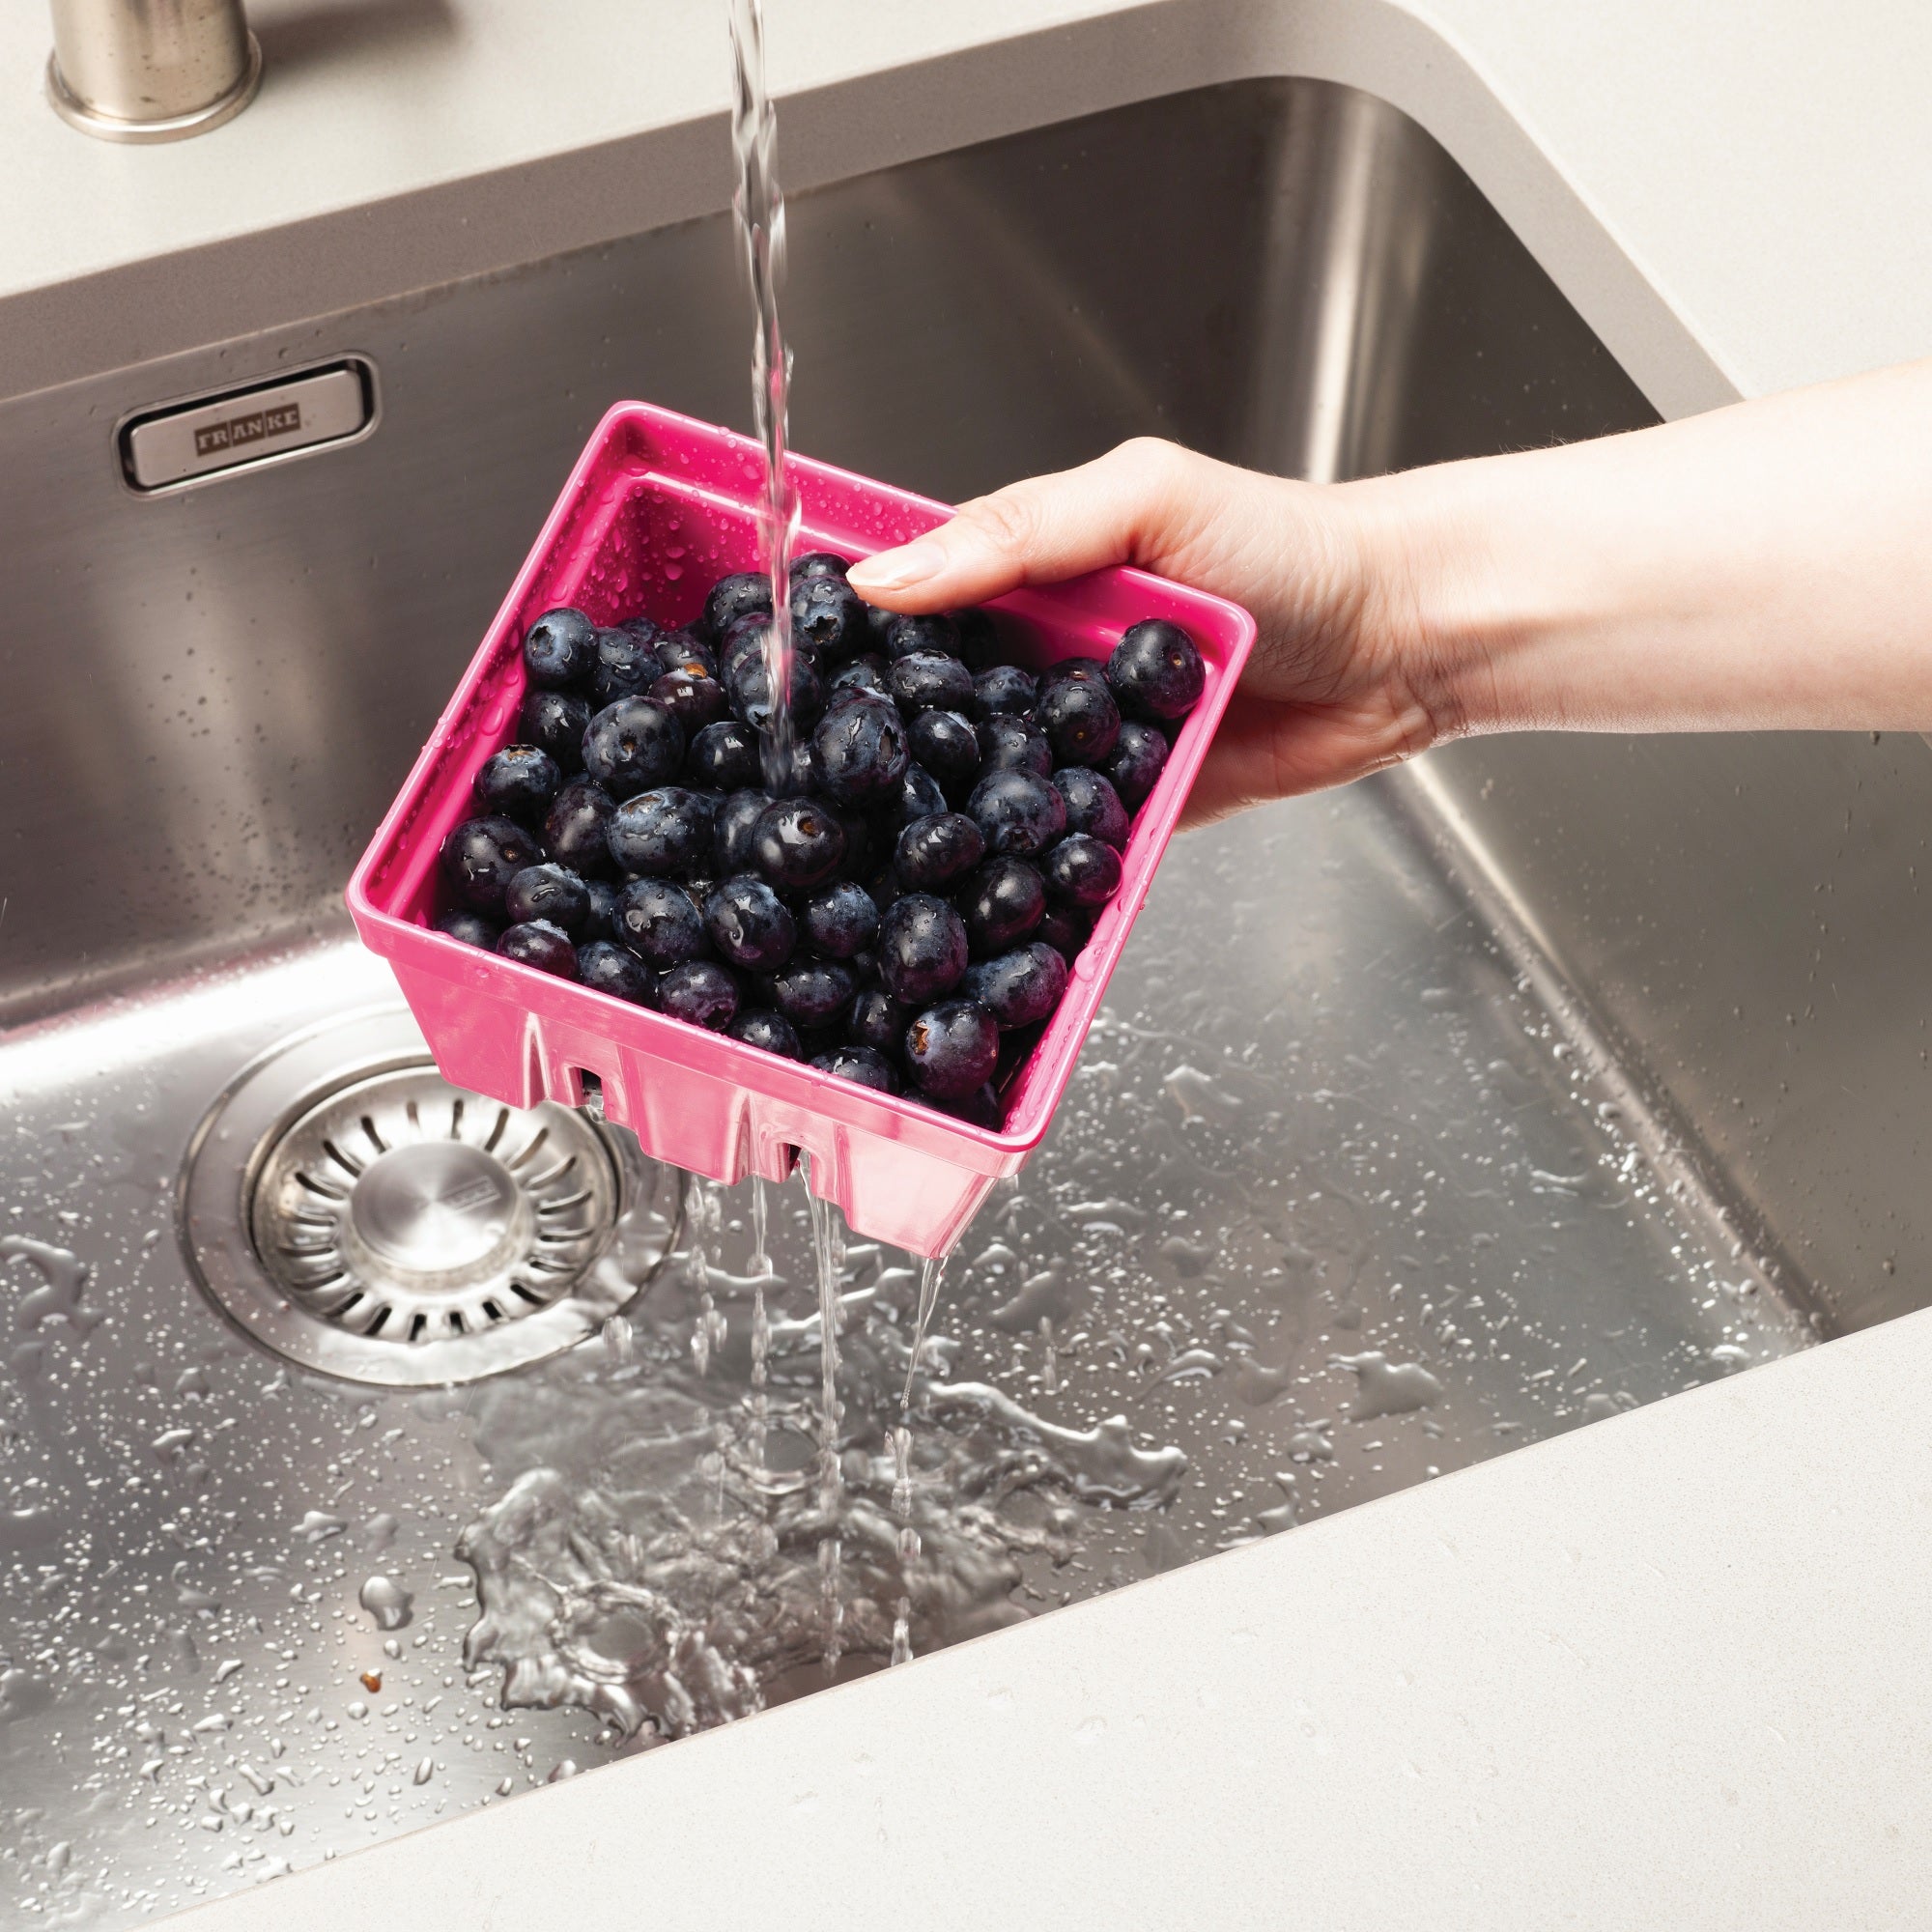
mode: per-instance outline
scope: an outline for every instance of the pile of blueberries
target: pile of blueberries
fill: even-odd
[[[994,1081],[1025,1057],[1064,995],[1071,963],[1119,885],[1130,820],[1163,770],[1174,731],[1204,690],[1203,660],[1183,630],[1157,618],[1132,625],[1107,659],[1065,658],[1038,676],[1009,662],[991,612],[904,616],[868,607],[846,582],[846,560],[819,552],[792,564],[789,590],[795,647],[788,707],[795,734],[788,783],[767,790],[760,746],[774,723],[763,647],[774,609],[768,577],[739,572],[714,583],[695,624],[669,631],[641,616],[602,629],[574,608],[549,611],[528,629],[519,741],[485,759],[473,781],[478,812],[449,833],[440,859],[456,906],[436,920],[439,930],[526,964],[893,1094],[903,1092],[982,1126],[1000,1124]]]

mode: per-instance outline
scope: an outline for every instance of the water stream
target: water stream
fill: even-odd
[[[776,172],[776,115],[765,85],[762,0],[727,0],[734,76],[732,133],[737,177],[734,202],[755,318],[752,361],[754,425],[764,452],[764,482],[759,518],[760,559],[773,586],[772,621],[762,643],[772,727],[762,738],[761,753],[766,789],[777,794],[793,790],[793,746],[789,699],[793,652],[788,569],[801,520],[800,498],[786,461],[790,359],[783,338],[778,302],[785,267],[785,207]]]

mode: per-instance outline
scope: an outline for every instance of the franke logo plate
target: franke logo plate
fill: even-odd
[[[302,373],[275,384],[218,394],[137,415],[121,426],[119,453],[125,476],[135,491],[154,492],[353,438],[369,428],[374,411],[374,371],[357,358]]]
[[[194,430],[194,445],[196,456],[206,456],[298,432],[303,427],[299,402],[290,401],[270,409],[256,411]]]

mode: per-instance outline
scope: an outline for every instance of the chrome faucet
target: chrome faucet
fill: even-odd
[[[55,43],[45,75],[50,101],[64,120],[92,135],[122,142],[155,142],[184,138],[219,126],[245,108],[260,83],[261,49],[244,17],[242,0],[51,0]]]

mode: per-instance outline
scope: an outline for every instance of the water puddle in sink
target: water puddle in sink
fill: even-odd
[[[628,1363],[494,1385],[474,1398],[475,1440],[508,1487],[463,1532],[456,1548],[476,1575],[481,1612],[465,1644],[468,1664],[501,1668],[506,1706],[575,1706],[605,1718],[616,1739],[674,1737],[741,1716],[854,1667],[867,1669],[1017,1620],[1029,1574],[1050,1575],[1079,1553],[1082,1517],[1101,1509],[1156,1508],[1172,1499],[1187,1466],[1180,1450],[1144,1445],[1124,1424],[1092,1433],[1061,1429],[987,1384],[949,1384],[916,1374],[908,1417],[895,1423],[908,1354],[913,1300],[867,1247],[861,1286],[832,1268],[795,1284],[775,1276],[764,1290],[802,1309],[768,1321],[761,1441],[749,1347],[732,1335],[702,1369],[690,1356],[691,1307],[714,1292],[692,1281],[633,1316],[637,1350]],[[808,1264],[839,1246],[815,1200]],[[927,1350],[941,1364],[958,1352],[943,1335]]]

